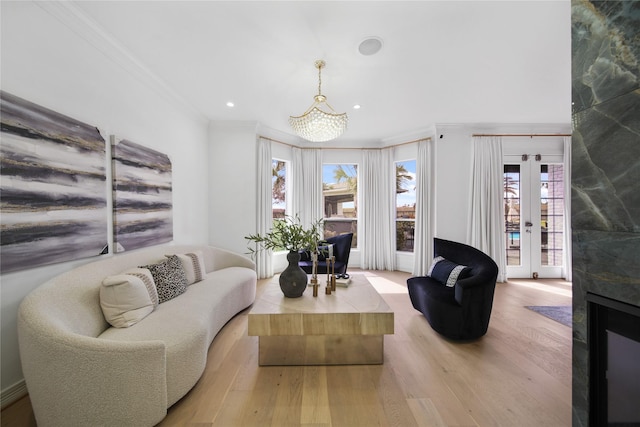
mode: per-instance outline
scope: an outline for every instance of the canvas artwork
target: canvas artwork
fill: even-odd
[[[108,244],[106,172],[106,144],[98,129],[0,90],[1,137],[0,150],[0,224],[1,272],[5,273],[55,263],[96,256],[104,252]]]
[[[120,140],[112,135],[113,195],[114,247],[116,252],[120,252],[167,242],[173,240],[172,199],[172,172],[171,161],[167,155],[124,139]]]

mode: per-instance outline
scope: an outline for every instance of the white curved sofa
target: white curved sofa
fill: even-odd
[[[155,247],[117,255],[81,266],[50,280],[27,295],[19,307],[18,332],[22,367],[38,426],[141,426],[158,424],[166,415],[167,409],[185,395],[197,382],[204,370],[209,346],[220,329],[235,315],[253,303],[256,292],[255,264],[244,256],[209,246],[169,246]],[[106,276],[120,274],[123,270],[164,260],[166,254],[178,254],[202,250],[207,275],[202,281],[189,285],[185,293],[158,305],[156,309],[138,323],[128,328],[114,328],[105,320],[100,303],[100,288]]]

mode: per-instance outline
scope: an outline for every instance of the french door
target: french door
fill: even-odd
[[[505,156],[504,167],[504,208],[507,269],[508,277],[515,278],[558,278],[562,277],[564,233],[564,176],[562,156],[531,156],[523,155],[521,156]]]

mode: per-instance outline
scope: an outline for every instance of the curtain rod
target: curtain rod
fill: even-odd
[[[538,137],[569,137],[573,134],[472,134],[472,137],[490,137],[494,136],[499,137],[531,137],[529,138]]]
[[[362,149],[378,150],[410,144],[415,143],[422,141],[430,141],[432,137],[428,137],[410,141],[379,148],[377,147],[368,148],[358,147],[303,147],[296,145],[280,141],[267,137],[260,135],[256,135],[260,138],[264,139],[287,146],[295,148],[304,149],[317,149],[324,150],[322,149],[341,150],[364,150]]]

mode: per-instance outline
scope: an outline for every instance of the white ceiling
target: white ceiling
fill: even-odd
[[[571,80],[570,1],[479,1],[295,1],[280,2],[268,1],[77,1],[72,4],[94,26],[187,104],[210,120],[256,121],[267,128],[291,134],[287,117],[302,114],[312,103],[317,90],[316,58],[328,62],[322,74],[322,91],[335,109],[349,114],[349,130],[336,142],[366,145],[426,129],[435,124],[451,123],[488,124],[570,124]],[[364,57],[358,51],[359,42],[370,36],[380,37],[384,44],[380,53]],[[234,108],[226,107],[227,100],[236,103]],[[360,104],[362,108],[354,111],[354,104]]]

